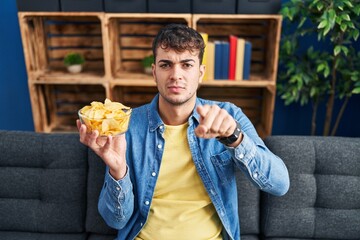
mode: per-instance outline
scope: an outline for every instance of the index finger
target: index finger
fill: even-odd
[[[198,105],[196,109],[199,115],[203,118],[205,118],[210,109],[210,105]]]

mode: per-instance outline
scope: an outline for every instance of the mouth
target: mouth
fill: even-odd
[[[179,92],[185,89],[186,88],[182,86],[170,85],[172,86],[168,86],[168,89],[173,92]]]

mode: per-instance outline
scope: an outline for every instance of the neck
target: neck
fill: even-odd
[[[195,106],[195,101],[191,101],[184,103],[180,105],[174,105],[165,101],[165,100],[160,97],[159,100],[159,112],[161,117],[163,121],[166,125],[179,125],[183,124],[187,122],[189,117],[192,113]]]

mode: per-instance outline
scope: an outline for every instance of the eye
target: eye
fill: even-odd
[[[183,66],[185,69],[193,67],[193,64],[189,63],[183,63]]]
[[[160,66],[160,68],[165,69],[166,69],[170,68],[170,64],[168,63],[161,63]]]

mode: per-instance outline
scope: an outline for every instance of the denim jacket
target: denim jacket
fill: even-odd
[[[239,224],[237,192],[235,177],[235,167],[240,168],[259,189],[279,196],[285,194],[289,187],[289,178],[287,169],[282,160],[271,152],[270,152],[256,132],[254,127],[241,110],[233,104],[229,103],[216,102],[197,98],[194,110],[188,120],[189,124],[187,132],[188,142],[195,166],[223,225],[223,239],[231,239],[236,240],[240,239],[240,228]],[[128,132],[126,133],[127,147],[126,155],[128,168],[125,177],[118,181],[112,178],[107,168],[103,187],[99,198],[98,207],[100,213],[109,226],[119,230],[117,239],[132,240],[137,236],[147,220],[161,163],[165,142],[163,136],[165,126],[158,113],[158,94],[149,104],[133,109]],[[205,104],[216,105],[226,110],[240,123],[244,136],[240,145],[235,148],[226,147],[215,139],[208,139],[198,138],[194,132],[199,123],[199,116],[195,109],[197,105]]]

